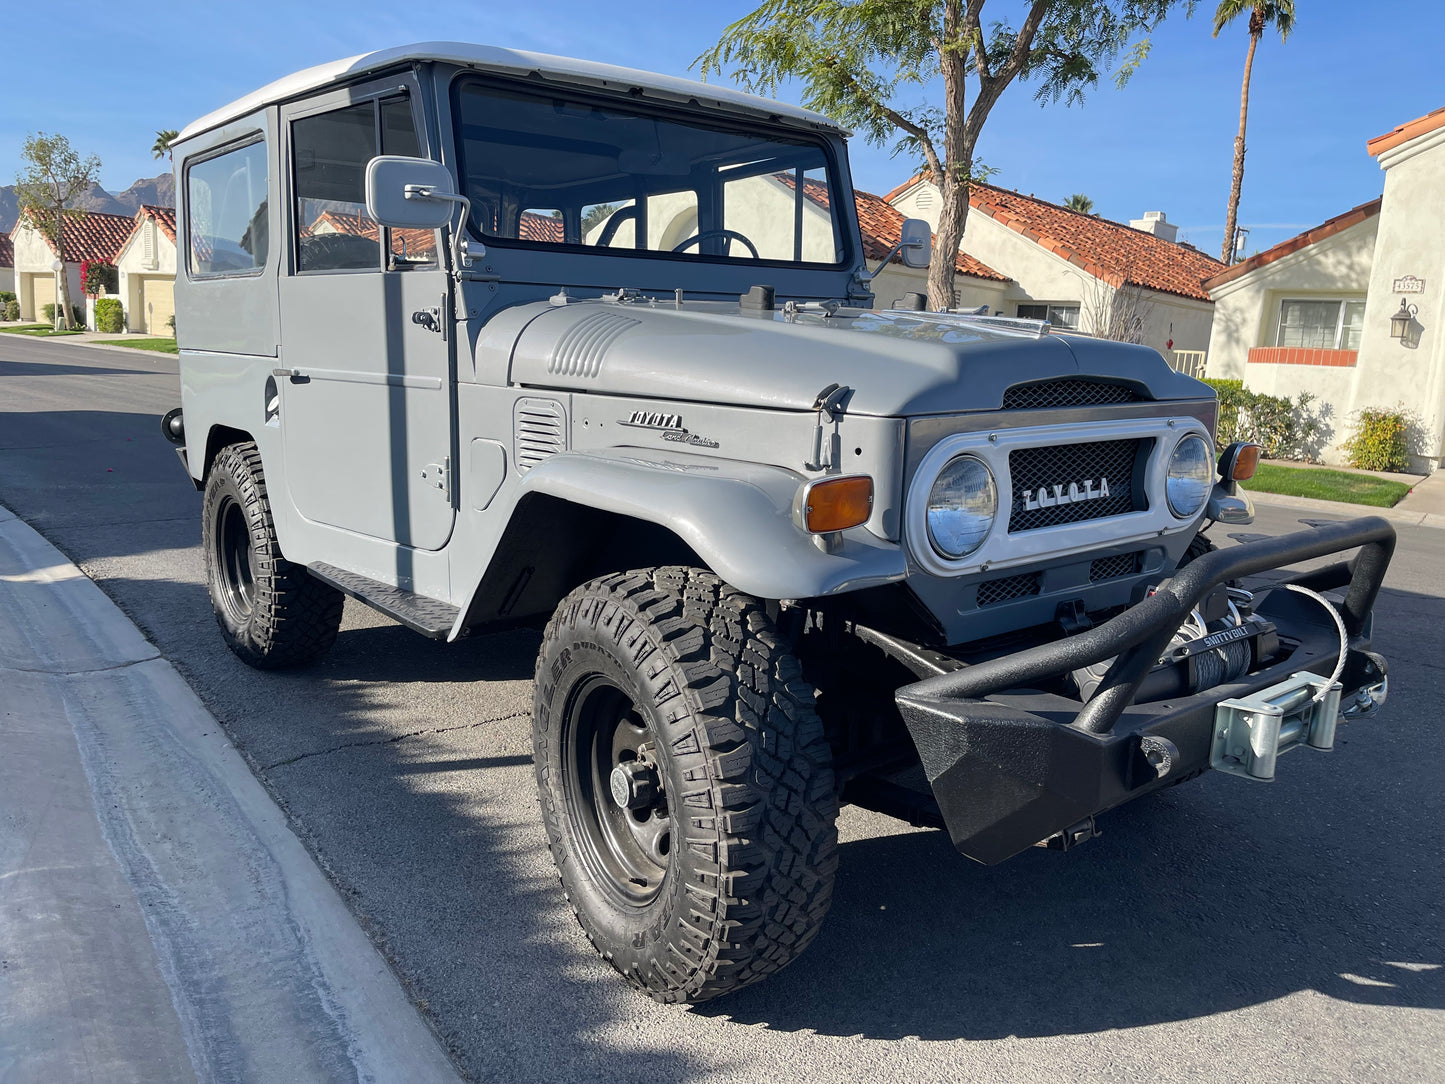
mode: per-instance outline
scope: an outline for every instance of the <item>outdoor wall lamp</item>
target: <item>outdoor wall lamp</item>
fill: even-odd
[[[1400,308],[1390,317],[1391,325],[1390,336],[1395,339],[1404,340],[1410,325],[1418,312],[1418,306],[1408,304],[1406,300],[1402,297]]]

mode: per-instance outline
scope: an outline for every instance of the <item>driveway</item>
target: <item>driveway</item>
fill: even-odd
[[[157,416],[179,400],[174,361],[0,336],[0,500],[78,562],[183,673],[273,794],[472,1078],[501,1081],[1088,1080],[1437,1081],[1444,1058],[1445,746],[1440,738],[1445,675],[1445,530],[1407,526],[1376,614],[1377,646],[1392,660],[1392,701],[1378,720],[1344,727],[1334,754],[1291,753],[1270,787],[1214,774],[1104,816],[1102,838],[1067,854],[1035,850],[994,869],[958,857],[942,836],[852,808],[843,813],[839,889],[825,929],[803,959],[766,984],[696,1009],[662,1008],[629,992],[590,951],[560,897],[536,810],[527,724],[536,634],[516,631],[445,645],[419,637],[349,600],[337,648],[313,669],[272,675],[247,669],[224,648],[209,609],[198,546],[200,501],[157,431]],[[1302,530],[1293,510],[1264,508],[1254,532]]]

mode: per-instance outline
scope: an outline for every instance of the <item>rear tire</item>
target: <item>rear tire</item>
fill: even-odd
[[[667,567],[612,575],[587,583],[562,601],[548,626],[537,662],[533,733],[536,774],[549,845],[567,898],[591,943],[633,986],[661,1002],[701,1002],[755,982],[786,966],[812,942],[828,909],[836,870],[836,798],[830,753],[808,686],[759,602],[700,569]]]
[[[259,452],[254,442],[227,445],[218,454],[208,473],[203,506],[203,540],[208,586],[216,619],[229,648],[245,662],[261,670],[298,666],[311,662],[331,648],[339,629],[344,602],[344,594],[310,575],[306,568],[283,558],[277,540]]]

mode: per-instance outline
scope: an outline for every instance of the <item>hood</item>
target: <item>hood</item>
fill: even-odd
[[[1132,380],[1147,387],[1156,399],[1195,398],[1212,394],[1203,385],[1172,370],[1157,351],[1146,347],[1049,335],[1039,339],[939,314],[841,309],[831,317],[819,309],[750,313],[733,304],[685,301],[681,307],[666,303],[598,301],[526,305],[528,321],[515,344],[510,379],[517,384],[615,395],[804,411],[812,409],[821,389],[834,383],[855,389],[845,405],[848,413],[892,417],[1000,409],[1004,391],[1014,383],[1088,374]]]

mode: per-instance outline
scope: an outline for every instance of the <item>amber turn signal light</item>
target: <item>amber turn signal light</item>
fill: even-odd
[[[1228,464],[1228,479],[1235,481],[1242,481],[1249,480],[1255,475],[1261,454],[1261,445],[1249,443],[1242,443],[1234,446],[1234,453]]]
[[[802,528],[813,533],[826,533],[844,530],[865,523],[871,515],[874,491],[871,477],[864,475],[821,478],[808,483],[800,489],[795,504],[795,519]]]

